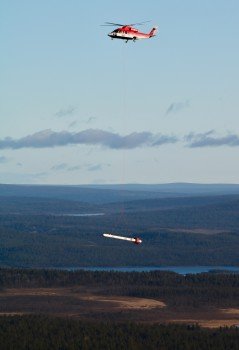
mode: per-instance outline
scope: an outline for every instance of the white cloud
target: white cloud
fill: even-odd
[[[113,149],[133,149],[139,147],[153,147],[160,146],[164,144],[172,144],[177,142],[178,138],[172,135],[153,134],[153,133],[145,131],[141,132],[134,132],[125,136],[122,136],[116,133],[111,132],[98,129],[87,129],[76,133],[65,131],[57,132],[47,129],[19,139],[15,139],[8,137],[4,139],[0,140],[0,149],[10,149],[33,148],[48,148],[60,146],[65,146],[74,144],[97,145]]]

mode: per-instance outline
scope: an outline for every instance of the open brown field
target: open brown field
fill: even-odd
[[[185,310],[170,307],[162,300],[142,298],[102,295],[99,288],[80,286],[68,288],[18,288],[5,289],[0,291],[0,316],[7,315],[38,314],[45,314],[63,317],[68,317],[86,320],[96,320],[100,321],[109,320],[122,322],[125,321],[131,321],[149,323],[175,323],[198,324],[204,327],[214,328],[224,326],[231,326],[239,324],[239,309],[235,308],[222,308],[204,307],[199,309],[193,308]]]

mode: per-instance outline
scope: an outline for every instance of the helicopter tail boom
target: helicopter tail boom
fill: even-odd
[[[155,36],[157,31],[157,27],[156,27],[152,28],[152,29],[149,33],[150,38],[151,37]]]

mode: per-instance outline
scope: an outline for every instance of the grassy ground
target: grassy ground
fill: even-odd
[[[239,325],[239,308],[217,308],[213,307],[193,308],[184,309],[175,307],[171,307],[166,304],[164,300],[142,298],[115,296],[106,296],[100,293],[99,288],[83,286],[76,286],[71,288],[14,288],[1,290],[0,295],[0,316],[7,315],[38,314],[45,314],[63,317],[67,317],[91,321],[95,320],[102,321],[109,320],[122,322],[127,321],[150,323],[180,323],[193,324],[197,323],[203,327],[213,328],[225,326]]]

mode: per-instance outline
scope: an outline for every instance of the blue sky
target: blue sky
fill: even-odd
[[[119,3],[106,0],[92,2],[57,0],[59,1],[2,0],[0,6],[0,39],[1,45],[0,68],[0,183],[67,184],[112,183],[165,183],[170,182],[239,183],[239,164],[238,160],[239,140],[238,102],[239,80],[239,25],[238,21],[239,3],[235,0],[200,1],[184,0],[150,1],[144,2],[123,0]],[[155,24],[159,27],[158,35],[152,39],[133,43],[108,39],[107,34],[113,28],[100,27],[106,21],[124,23],[138,22],[152,20],[139,28],[148,33]]]

